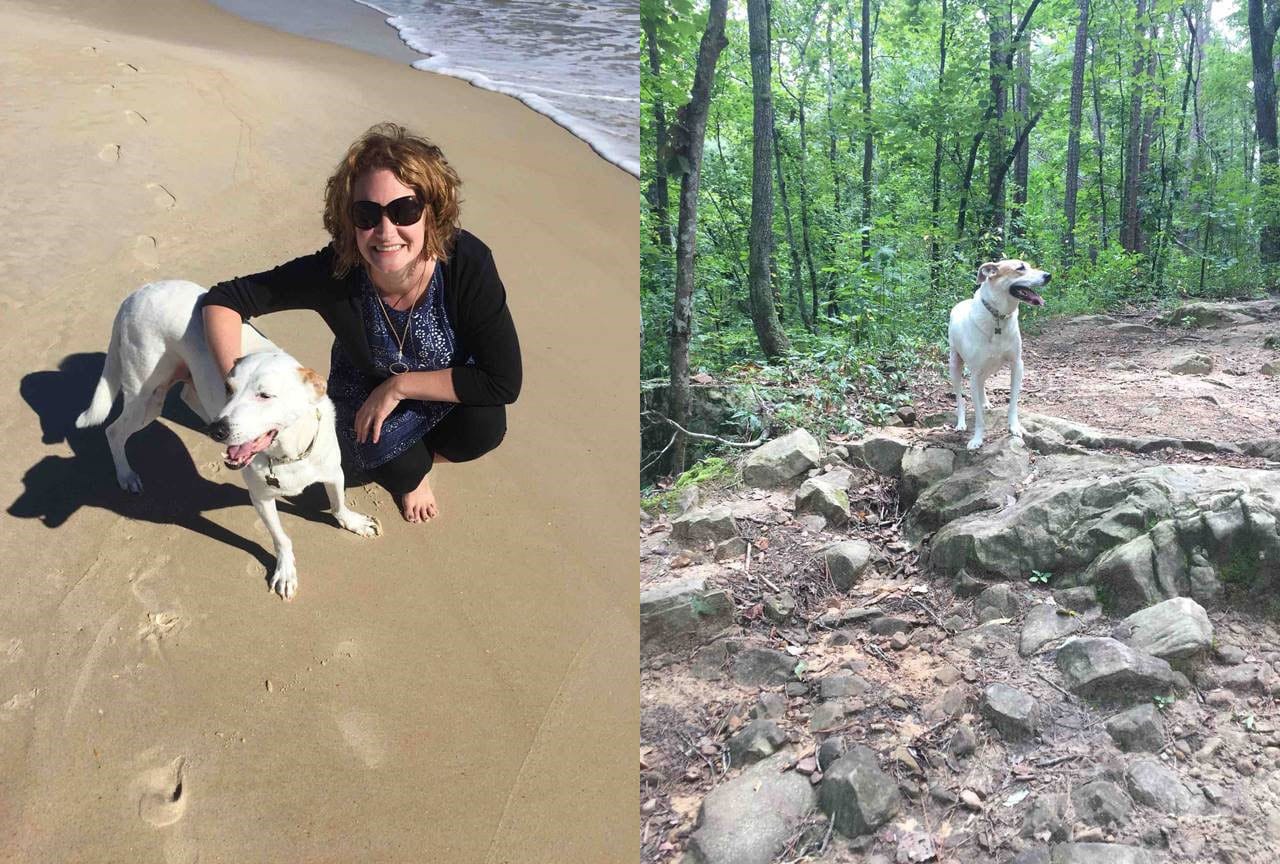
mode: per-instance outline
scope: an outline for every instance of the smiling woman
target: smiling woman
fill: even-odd
[[[475,459],[499,445],[507,429],[504,405],[517,398],[521,377],[519,346],[502,285],[487,246],[457,226],[459,179],[438,147],[394,124],[379,124],[353,143],[326,185],[325,226],[333,240],[327,248],[277,268],[213,286],[203,313],[209,345],[225,377],[240,352],[240,324],[252,316],[286,309],[309,308],[319,311],[334,333],[329,379],[340,435],[349,444],[360,467],[398,498],[404,519],[412,523],[428,521],[440,512],[427,476],[435,461],[463,462]]]

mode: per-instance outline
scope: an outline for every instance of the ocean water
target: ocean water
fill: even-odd
[[[288,32],[343,45],[440,74],[448,75],[514,97],[585,141],[597,154],[638,178],[639,172],[639,0],[341,0],[212,0],[236,15]]]
[[[508,94],[585,140],[600,156],[639,177],[639,0],[355,0],[385,14],[405,44],[426,57],[411,64],[416,68],[459,78],[480,87]]]

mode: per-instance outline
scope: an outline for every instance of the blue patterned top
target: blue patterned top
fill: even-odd
[[[411,371],[429,371],[450,368],[455,365],[456,337],[445,308],[442,266],[437,263],[425,295],[411,312],[394,310],[384,305],[366,273],[361,272],[360,309],[374,364],[379,373],[388,374],[390,365],[398,360],[397,337],[388,328],[384,308],[398,334],[404,334],[406,325],[410,328],[403,345],[403,361]],[[383,422],[378,443],[356,443],[354,428],[355,414],[372,392],[367,379],[351,362],[335,340],[331,353],[329,394],[335,406],[338,431],[354,453],[358,464],[365,469],[376,467],[395,458],[424,436],[454,407],[454,403],[403,399]]]

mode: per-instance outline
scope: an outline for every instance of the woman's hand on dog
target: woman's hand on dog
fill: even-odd
[[[404,397],[398,390],[398,376],[392,376],[375,388],[357,412],[355,419],[355,432],[357,442],[362,444],[367,442],[378,443],[382,424]]]

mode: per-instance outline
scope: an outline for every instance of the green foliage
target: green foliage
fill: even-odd
[[[1162,713],[1168,710],[1175,703],[1175,697],[1171,695],[1157,695],[1151,697],[1156,708]]]
[[[1048,585],[1053,575],[1051,572],[1046,572],[1033,569],[1028,579],[1029,583],[1042,585]]]
[[[651,513],[670,511],[674,506],[681,492],[687,488],[695,485],[703,489],[728,486],[736,477],[736,470],[732,462],[720,457],[709,457],[702,460],[676,478],[669,487],[661,489],[651,489],[642,493],[641,504],[642,508]]]

